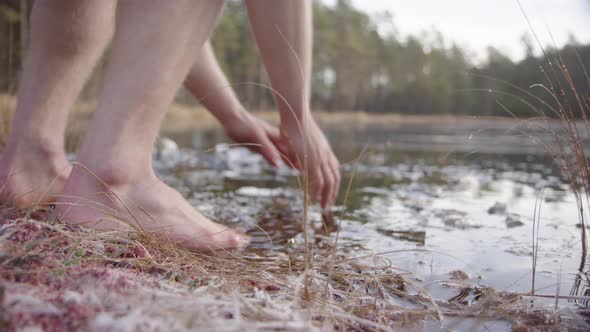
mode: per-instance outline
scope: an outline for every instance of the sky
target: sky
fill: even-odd
[[[435,29],[441,32],[447,42],[453,41],[469,51],[475,62],[484,60],[487,46],[494,46],[515,61],[525,57],[525,47],[521,40],[522,35],[531,31],[518,5],[517,0],[352,0],[353,6],[370,14],[386,10],[392,13],[396,30],[402,38],[409,34],[418,35],[423,31]],[[559,47],[565,44],[572,33],[580,43],[590,43],[590,0],[521,0],[522,5],[541,41],[544,46],[552,43],[547,26]],[[337,0],[323,0],[327,4],[334,4]],[[392,30],[385,26],[381,30]]]

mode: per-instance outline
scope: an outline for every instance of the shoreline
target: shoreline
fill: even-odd
[[[326,130],[385,129],[393,131],[423,133],[430,135],[456,133],[468,135],[472,132],[489,131],[499,134],[515,133],[524,129],[532,132],[539,129],[546,128],[557,131],[563,127],[561,121],[557,119],[529,118],[523,119],[517,119],[509,117],[491,117],[464,115],[412,115],[395,113],[375,114],[358,111],[341,111],[331,112],[318,110],[312,112],[319,125]],[[197,130],[212,130],[221,129],[221,124],[204,108],[200,106],[191,106],[175,103],[169,107],[160,129],[160,135],[165,136],[173,136]],[[88,124],[91,120],[96,103],[91,101],[79,101],[75,106],[69,117],[66,145],[69,150],[73,149],[80,140]],[[0,121],[0,146],[3,146],[8,133],[12,114],[16,106],[16,97],[12,95],[0,94],[0,110],[2,114]],[[270,110],[252,111],[256,117],[275,125],[279,124],[279,115],[277,111]],[[584,126],[580,121],[579,126]]]
[[[312,110],[312,113],[318,122],[328,125],[339,124],[350,126],[387,125],[422,124],[466,124],[484,121],[495,123],[513,123],[519,121],[540,121],[559,122],[558,119],[527,118],[517,119],[507,116],[503,117],[491,116],[440,114],[425,114],[415,115],[392,112],[388,113],[368,113],[363,111],[345,110],[334,111]],[[161,128],[168,130],[177,130],[183,128],[207,129],[218,125],[218,121],[203,107],[199,105],[192,106],[178,103],[173,103],[167,111]],[[96,106],[96,101],[78,101],[70,115],[70,123],[89,121]],[[8,114],[12,114],[16,106],[16,99],[15,95],[0,94],[0,109],[4,120]],[[278,111],[272,110],[255,110],[251,112],[258,117],[272,123],[278,123],[279,119]]]

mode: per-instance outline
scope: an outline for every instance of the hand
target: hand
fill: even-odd
[[[274,135],[270,137],[273,142],[282,154],[283,159],[291,166],[303,171],[305,162],[307,164],[308,178],[311,188],[312,199],[316,202],[320,201],[323,209],[334,204],[339,190],[341,177],[339,167],[339,163],[332,150],[325,136],[313,118],[308,114],[305,125],[300,122],[301,126],[296,123],[282,123],[280,133],[277,141]]]
[[[273,142],[279,140],[279,129],[264,121],[253,116],[248,111],[240,111],[236,116],[236,118],[229,121],[224,121],[223,124],[227,136],[235,142],[240,144],[244,144],[247,148],[259,153],[272,165],[276,167],[281,159],[280,152]]]

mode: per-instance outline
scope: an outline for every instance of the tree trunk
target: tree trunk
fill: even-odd
[[[20,35],[21,59],[23,58],[27,48],[28,34],[29,27],[28,24],[28,0],[20,0]]]

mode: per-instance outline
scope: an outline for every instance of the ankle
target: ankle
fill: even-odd
[[[67,160],[65,152],[63,148],[63,144],[54,144],[51,140],[23,138],[18,140],[14,139],[10,140],[3,152],[3,158],[11,164],[28,163],[41,163],[41,165],[38,164],[32,165],[38,167],[42,165],[53,168],[66,166]]]
[[[143,170],[136,168],[126,167],[121,164],[106,161],[98,165],[86,164],[82,162],[75,164],[71,175],[75,178],[84,178],[93,182],[97,182],[101,185],[105,185],[109,187],[124,187],[136,183],[150,180],[156,177],[152,170]]]

